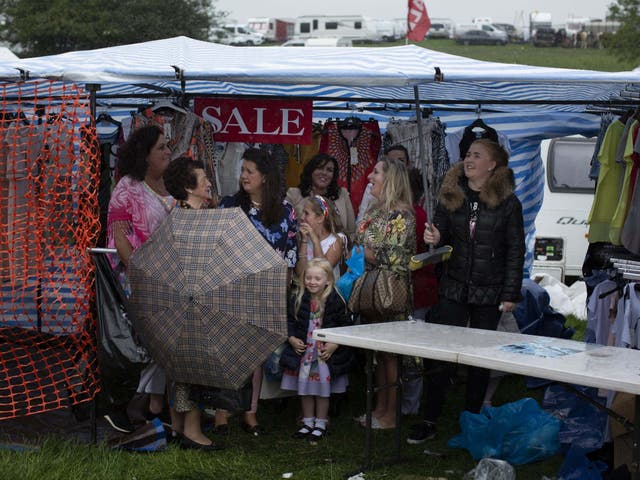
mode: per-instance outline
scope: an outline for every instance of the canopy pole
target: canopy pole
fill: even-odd
[[[427,214],[428,223],[433,223],[432,210],[432,200],[431,183],[428,181],[433,172],[429,172],[429,178],[427,174],[427,170],[430,166],[427,161],[424,143],[422,123],[422,114],[420,106],[419,90],[417,84],[414,88],[416,119],[418,130],[418,143],[421,166],[422,179],[425,191],[424,196],[424,207]],[[429,245],[429,249],[431,249],[432,245]]]
[[[85,87],[89,92],[89,97],[91,120],[91,124],[95,126],[95,121],[97,110],[97,93],[101,88],[100,84],[86,84]]]

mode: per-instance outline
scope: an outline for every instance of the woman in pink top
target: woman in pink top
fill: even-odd
[[[169,164],[171,153],[163,131],[155,126],[147,126],[134,131],[126,142],[118,151],[118,173],[121,177],[114,189],[109,203],[107,223],[107,247],[117,249],[118,257],[114,267],[121,263],[126,270],[131,253],[141,245],[163,221],[174,206],[175,201],[165,188],[163,174]],[[154,362],[142,371],[138,392],[150,393],[149,413],[156,415],[161,414],[164,404],[164,396],[166,385],[164,373]]]

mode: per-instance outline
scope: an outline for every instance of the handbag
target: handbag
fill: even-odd
[[[251,379],[247,383],[238,389],[228,389],[209,386],[195,385],[191,385],[189,398],[194,402],[214,408],[219,408],[233,412],[244,412],[251,409],[251,404],[253,388]]]
[[[353,312],[359,314],[372,321],[382,321],[394,316],[407,314],[409,301],[409,286],[406,278],[390,270],[376,268],[367,271],[355,281],[348,304],[349,309]]]
[[[93,252],[93,258],[96,268],[95,272],[96,302],[99,332],[97,350],[97,357],[104,389],[114,402],[128,401],[136,390],[141,370],[150,362],[150,357],[147,351],[139,342],[132,325],[132,319],[128,313],[128,301],[126,295],[108,261],[105,255],[101,253]]]

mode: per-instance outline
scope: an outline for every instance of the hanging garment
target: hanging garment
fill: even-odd
[[[239,187],[239,180],[242,161],[242,156],[247,147],[245,143],[240,142],[218,143],[215,144],[214,154],[215,174],[217,189],[221,197],[232,195],[238,191]]]
[[[637,130],[639,122],[633,119],[627,136],[622,139],[625,147],[623,153],[624,163],[623,167],[622,184],[618,203],[611,222],[609,234],[609,238],[612,244],[617,245],[621,245],[621,231],[626,219],[631,197],[630,187],[631,179],[631,175],[633,171],[633,153],[634,143],[633,132]]]
[[[342,121],[328,120],[324,126],[319,151],[330,155],[337,159],[339,169],[338,184],[349,191],[354,211],[358,208],[368,181],[367,177],[377,162],[382,140],[378,124],[375,120],[348,122],[349,118]]]
[[[318,123],[314,123],[312,129],[312,143],[308,145],[283,145],[284,149],[288,156],[287,164],[285,170],[285,180],[287,188],[295,187],[299,187],[301,174],[304,168],[310,159],[319,152],[319,148],[322,134],[322,125]]]
[[[486,130],[480,130],[474,133],[472,124],[463,129],[452,132],[447,132],[445,142],[446,147],[451,165],[464,159],[462,155],[462,151],[466,152],[473,141],[479,138],[486,138],[495,141],[501,145],[510,156],[511,154],[511,148],[509,138],[503,133],[490,127],[492,131]]]
[[[622,172],[621,165],[615,162],[615,156],[618,144],[624,129],[624,125],[617,119],[607,129],[598,157],[600,165],[600,171],[593,203],[588,219],[589,229],[588,239],[589,243],[600,242],[609,242],[609,235],[610,223],[618,203],[619,184]]]
[[[598,135],[593,155],[590,164],[591,166],[589,174],[589,178],[595,181],[598,179],[600,165],[598,161],[598,154],[607,129],[614,120],[614,116],[609,113],[602,114],[600,128]]]
[[[607,345],[612,324],[610,318],[611,295],[616,291],[616,283],[607,279],[597,284],[589,297],[587,304],[587,322],[586,329],[593,337],[596,344],[603,345]],[[610,294],[600,298],[604,293]]]
[[[636,255],[640,255],[640,193],[638,193],[638,188],[640,172],[640,136],[637,128],[635,132],[636,140],[634,146],[634,152],[632,156],[633,160],[633,165],[631,169],[630,193],[631,197],[629,208],[621,233],[621,243],[625,248]]]
[[[422,121],[425,151],[426,155],[425,162],[427,166],[427,180],[428,184],[425,193],[428,197],[429,205],[433,206],[443,177],[450,167],[449,158],[445,145],[445,127],[438,118],[431,117]],[[389,121],[384,137],[384,150],[395,144],[399,144],[405,147],[409,151],[410,166],[422,170],[422,161],[419,154],[418,127],[416,120],[394,120]],[[365,213],[358,211],[359,218]]]

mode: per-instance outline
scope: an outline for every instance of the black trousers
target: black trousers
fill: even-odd
[[[501,314],[497,305],[473,305],[460,303],[442,298],[429,319],[430,323],[476,328],[488,330],[496,330]],[[456,373],[457,365],[450,362],[432,361],[427,381],[427,395],[424,418],[427,421],[435,423],[440,416],[450,386],[453,382]],[[468,367],[465,409],[473,413],[478,413],[482,406],[490,375],[490,370],[474,367]]]

